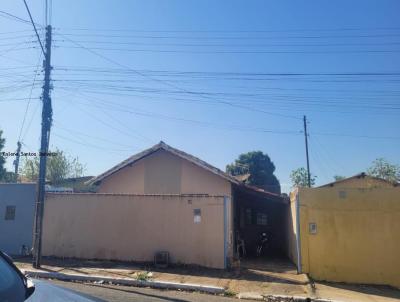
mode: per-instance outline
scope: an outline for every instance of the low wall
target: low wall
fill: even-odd
[[[5,184],[0,184],[0,250],[1,250],[11,255],[19,255],[22,249],[22,245],[26,247],[26,251],[30,251],[32,244],[35,205],[36,191],[36,184],[32,183],[9,183]],[[12,207],[15,211],[12,219],[6,219],[6,211],[7,207]]]
[[[331,188],[299,189],[300,217],[301,256],[302,272],[308,273],[317,280],[324,280],[353,283],[384,284],[400,287],[400,188],[357,188]],[[310,230],[310,223],[316,225],[314,231]]]
[[[45,202],[43,233],[43,256],[72,257],[90,259],[106,259],[130,261],[153,261],[155,251],[169,251],[172,262],[177,263],[194,264],[209,267],[224,268],[224,253],[226,249],[224,245],[224,202],[224,197],[220,196],[160,195],[125,195],[103,194],[47,194]],[[199,209],[201,213],[201,222],[194,223],[194,215],[195,209]]]

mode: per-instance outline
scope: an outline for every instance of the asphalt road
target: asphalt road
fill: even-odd
[[[129,287],[125,286],[105,285],[86,284],[58,281],[52,280],[51,283],[79,292],[110,302],[128,302],[132,301],[153,302],[167,301],[172,302],[237,302],[237,299],[198,293],[177,291],[161,290],[145,288]]]

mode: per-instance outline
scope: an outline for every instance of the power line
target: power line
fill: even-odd
[[[0,35],[15,35],[17,33],[24,33],[31,32],[31,30],[18,30],[18,31],[2,32],[0,32]],[[26,22],[29,22],[27,23],[31,24],[27,19]],[[40,28],[39,31],[41,30]]]
[[[2,99],[4,98],[0,99],[0,102],[6,102],[21,101],[36,99],[39,100],[39,98],[31,98],[25,97],[27,98],[18,98]]]
[[[146,111],[138,111],[129,106],[128,106],[94,98],[90,98],[86,103],[81,103],[86,100],[82,98],[78,103],[86,106],[95,107],[100,109],[104,109],[108,111],[115,111],[128,114],[133,114],[158,119],[168,120],[192,124],[195,125],[205,126],[223,130],[238,131],[245,131],[265,133],[300,135],[303,132],[294,130],[275,130],[252,127],[244,127],[239,125],[229,124],[223,124],[177,117]],[[357,138],[378,139],[400,140],[400,137],[374,136],[369,136],[353,134],[333,133],[317,133],[313,132],[308,135],[329,136],[333,135],[336,136],[345,136]],[[101,102],[99,104],[94,104],[93,101]],[[104,122],[97,118],[95,119],[104,123]],[[88,111],[84,112],[90,115]]]
[[[111,115],[109,112],[102,110],[103,113],[116,123],[118,124],[129,131],[130,132],[134,132],[137,136],[141,138],[145,141],[152,143],[156,143],[155,141],[146,136],[145,136],[138,131],[136,131],[133,129],[128,127],[124,124],[118,119]]]
[[[379,139],[386,140],[400,140],[400,137],[388,136],[375,136],[363,135],[359,135],[340,133],[329,133],[313,132],[312,135],[323,136],[336,136],[340,137],[359,138],[376,139],[381,140]]]
[[[292,77],[315,76],[359,76],[400,76],[400,71],[388,72],[332,72],[318,73],[280,72],[270,73],[260,72],[227,72],[205,71],[190,71],[168,70],[135,70],[140,72],[157,73],[170,75],[199,76],[209,75],[218,76],[269,76]],[[55,66],[54,70],[61,70],[65,71],[72,70],[98,72],[117,72],[126,73],[126,66],[125,70],[117,69],[113,69],[90,67],[77,67]]]
[[[378,49],[370,50],[363,49],[355,50],[320,50],[298,51],[286,51],[282,50],[278,51],[271,50],[259,51],[251,51],[217,50],[209,51],[183,50],[149,49],[137,49],[115,48],[95,47],[91,47],[92,50],[116,51],[123,52],[136,52],[159,53],[179,53],[202,54],[341,54],[364,53],[378,54],[381,53],[396,53],[400,52],[400,49],[392,50],[382,50]],[[78,49],[81,47],[75,46],[64,46],[62,48],[74,49]],[[54,47],[59,48],[59,45]]]
[[[148,98],[147,96],[137,95],[131,93],[125,94],[108,91],[91,90],[85,89],[80,88],[80,90],[92,94],[108,95],[124,97],[137,97],[151,101],[161,102],[165,101],[165,98],[161,99]],[[294,106],[290,104],[274,106],[274,110],[295,111],[304,112],[304,105],[298,103],[294,105],[302,105],[300,106]],[[201,101],[197,99],[193,99],[183,98],[174,97],[168,100],[170,101],[179,102],[183,101],[184,102],[204,103],[215,104],[220,104],[220,102],[211,100],[207,101]],[[321,110],[317,110],[312,108],[306,110],[316,112],[328,113],[353,114],[355,111],[335,110],[326,110],[328,109]],[[394,113],[393,110],[381,111],[383,110],[364,111],[370,108],[367,108],[362,111],[365,114],[370,114],[377,115],[381,114],[388,115],[395,115],[395,111]],[[70,91],[71,87],[58,86],[58,88],[63,90]],[[361,107],[356,107],[357,111],[356,112],[360,113],[360,109],[364,109]],[[270,101],[271,105],[274,101]],[[339,105],[338,108],[342,108]],[[245,107],[249,108],[248,106]]]
[[[33,27],[37,37],[39,43],[42,50],[44,56],[46,56],[46,54],[40,38],[37,30],[30,11],[28,6],[26,2],[26,0],[23,0],[28,13]]]
[[[113,144],[114,145],[118,145],[122,147],[129,148],[133,147],[125,144],[121,144],[117,142],[112,141],[107,139],[95,136],[84,133],[83,132],[68,128],[64,127],[65,126],[60,126],[58,122],[57,122],[55,126],[55,128],[65,131],[67,133],[71,132],[81,136],[97,140]]]
[[[265,133],[286,134],[297,135],[301,135],[300,131],[290,130],[274,130],[252,127],[245,127],[232,124],[224,124],[205,121],[176,117],[147,111],[140,111],[132,109],[130,106],[125,106],[120,104],[110,103],[96,99],[102,103],[98,104],[94,104],[92,101],[87,103],[77,102],[86,106],[95,107],[101,109],[105,109],[109,111],[115,111],[123,113],[131,114],[158,119],[168,120],[173,121],[188,123],[195,125],[210,127],[223,130],[236,131],[245,131]],[[104,120],[98,120],[99,122],[104,123]],[[84,111],[89,115],[90,115],[88,111]],[[81,99],[82,102],[86,99]]]
[[[396,31],[400,30],[400,27],[343,27],[339,28],[307,28],[283,29],[273,30],[269,29],[267,30],[263,29],[241,30],[200,30],[173,30],[175,29],[167,30],[166,29],[160,30],[149,30],[127,29],[121,29],[99,28],[56,28],[56,30],[77,31],[99,31],[104,32],[108,31],[113,32],[140,32],[163,33],[222,33],[255,33],[278,32],[321,32],[344,31],[381,31],[385,30],[392,31]]]
[[[27,125],[25,132],[23,136],[22,141],[24,141],[26,136],[28,133],[30,129],[30,127],[32,123],[36,113],[39,108],[40,103],[38,102],[36,106],[35,107],[28,124]]]
[[[0,10],[0,16],[6,17],[6,18],[21,22],[26,24],[30,24],[31,22],[29,21],[12,14],[2,10]]]
[[[322,164],[323,162],[317,154],[315,149],[311,149],[310,152],[310,154],[312,158],[314,161],[315,165],[325,178],[327,182],[330,178],[326,172],[328,170],[325,170],[325,166]]]
[[[318,136],[312,136],[311,138],[310,136],[310,141],[314,141],[320,146],[321,150],[325,151],[327,157],[325,158],[327,163],[332,163],[330,162],[334,161],[334,164],[331,166],[333,171],[334,170],[337,172],[341,172],[337,170],[337,166],[338,167],[342,170],[340,171],[345,171],[345,170],[344,166],[339,162],[341,161],[336,160],[335,156],[321,143],[317,137]],[[343,173],[338,173],[338,175],[341,175]],[[323,155],[323,152],[321,152],[321,155]],[[316,147],[315,145],[314,147]]]
[[[28,35],[22,35],[18,36],[14,35],[7,37],[0,37],[0,41],[5,41],[9,42],[11,40],[28,39],[34,39],[36,38],[35,34],[32,34]]]
[[[169,39],[198,40],[251,40],[274,39],[323,39],[352,38],[374,38],[399,37],[399,33],[381,34],[369,34],[347,35],[327,35],[323,36],[319,35],[309,36],[261,36],[257,35],[251,36],[248,35],[244,36],[196,36],[192,35],[188,36],[181,36],[145,35],[127,35],[103,34],[73,33],[57,32],[56,30],[56,35],[66,36],[83,37],[95,37],[118,38],[125,38],[148,39]]]
[[[362,43],[335,43],[313,44],[308,43],[302,44],[297,43],[295,44],[270,44],[272,43],[260,44],[249,43],[241,44],[225,44],[227,43],[219,44],[204,44],[195,43],[197,44],[189,43],[191,44],[185,43],[149,43],[139,42],[111,41],[86,40],[74,40],[79,43],[100,44],[124,45],[143,46],[164,46],[193,47],[268,47],[266,48],[275,47],[331,47],[333,46],[338,47],[347,46],[345,47],[354,46],[387,46],[400,45],[400,42]],[[64,40],[54,40],[55,43],[65,43],[70,41]]]
[[[156,82],[169,86],[187,93],[191,93],[191,92],[187,90],[165,81],[149,76],[129,67],[105,56],[96,52],[91,49],[84,46],[66,37],[66,38],[72,42],[80,48],[84,49],[89,52],[111,63],[127,69],[144,77],[151,79]],[[240,105],[236,105],[226,101],[221,101],[221,103],[223,103],[227,105],[244,109],[252,111],[255,111],[267,114],[272,115],[288,118],[296,119],[300,119],[300,118],[293,116],[285,115],[283,114],[273,113],[263,110],[258,110],[244,106]],[[199,95],[204,98],[207,96],[203,96]]]
[[[110,128],[119,133],[129,137],[132,138],[137,139],[137,137],[132,136],[131,129],[122,130],[117,127],[113,124],[108,123],[104,121],[104,120],[97,117],[91,112],[85,110],[80,107],[79,108],[79,109],[96,121]],[[104,111],[103,112],[104,114]]]
[[[133,151],[130,149],[108,149],[103,147],[105,146],[101,146],[92,144],[82,141],[75,139],[77,138],[72,138],[66,137],[62,135],[56,134],[53,133],[52,135],[59,138],[63,139],[69,142],[71,142],[84,146],[91,148],[97,149],[97,150],[101,149],[106,150],[110,152],[126,152]]]
[[[18,140],[18,142],[20,142],[23,128],[24,126],[31,100],[32,96],[33,88],[34,88],[40,65],[41,55],[43,53],[40,53],[39,56],[36,68],[36,70],[31,88],[29,93],[29,97],[26,108],[24,114],[23,119],[20,130]]]
[[[376,103],[377,97],[371,98],[369,103],[365,98],[357,102],[346,99],[336,98],[326,98],[322,96],[311,97],[307,96],[303,96],[299,97],[290,95],[260,94],[225,93],[223,92],[206,92],[201,94],[213,96],[213,95],[219,98],[219,100],[212,100],[202,101],[197,99],[179,98],[174,97],[171,101],[185,101],[197,103],[201,103],[208,102],[214,104],[218,104],[220,99],[229,99],[235,104],[243,104],[243,102],[253,104],[264,105],[277,104],[281,106],[286,104],[291,105],[316,106],[339,108],[371,109],[394,110],[400,110],[400,108],[394,99],[392,103],[386,102]],[[137,87],[114,85],[108,85],[99,81],[101,83],[90,84],[72,81],[72,86],[67,85],[67,86],[60,85],[59,88],[75,87],[75,84],[79,85],[79,88],[91,93],[102,94],[120,95],[115,91],[122,92],[131,92],[159,94],[163,96],[163,100],[168,95],[182,94],[178,91],[152,89],[145,87]],[[232,101],[232,97],[236,99]],[[312,99],[316,97],[316,101]],[[196,94],[194,91],[192,94]]]

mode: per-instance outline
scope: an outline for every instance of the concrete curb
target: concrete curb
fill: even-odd
[[[260,294],[255,292],[242,292],[238,294],[237,293],[237,298],[240,299],[248,300],[259,301],[264,301],[264,297]]]
[[[36,271],[22,270],[25,275],[31,278],[56,279],[66,281],[91,282],[97,282],[110,283],[120,285],[134,286],[141,287],[147,287],[163,289],[183,290],[190,291],[196,291],[214,294],[223,294],[226,290],[222,287],[185,283],[181,283],[162,281],[157,281],[139,280],[124,278],[113,278],[102,276],[97,276],[91,275],[91,276],[75,274],[66,274],[54,272],[42,272]]]
[[[280,301],[295,302],[341,302],[343,301],[333,300],[329,299],[315,298],[300,296],[279,295],[264,295],[263,297],[265,301],[277,301],[282,302]]]
[[[264,300],[269,301],[278,301],[303,302],[313,301],[312,299],[308,297],[298,296],[280,295],[264,295]]]

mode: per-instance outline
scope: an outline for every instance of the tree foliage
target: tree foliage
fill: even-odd
[[[234,176],[249,174],[245,182],[245,183],[259,187],[264,189],[268,191],[280,194],[281,190],[279,181],[275,175],[274,176],[275,166],[269,156],[261,151],[251,151],[251,152],[240,154],[238,158],[235,162],[226,166],[226,172]]]
[[[303,167],[301,167],[291,172],[290,176],[292,183],[293,186],[302,187],[308,187],[308,175],[307,170]],[[310,179],[311,187],[315,185],[316,178],[317,177],[311,174],[310,177]]]
[[[63,181],[64,179],[72,177],[79,177],[83,175],[85,169],[83,165],[79,162],[78,158],[72,158],[66,155],[63,151],[57,149],[53,152],[48,153],[54,153],[57,155],[47,156],[46,175],[46,180],[53,184],[57,184]],[[39,156],[36,156],[32,158],[26,158],[23,163],[21,174],[25,176],[28,180],[33,181],[37,181],[39,173],[39,164],[40,160]]]
[[[367,174],[371,176],[380,178],[393,182],[400,182],[400,166],[390,163],[385,159],[383,158],[377,158],[372,164],[370,168],[367,169]]]
[[[339,181],[344,179],[347,177],[339,175],[334,175],[333,177],[335,181]]]

